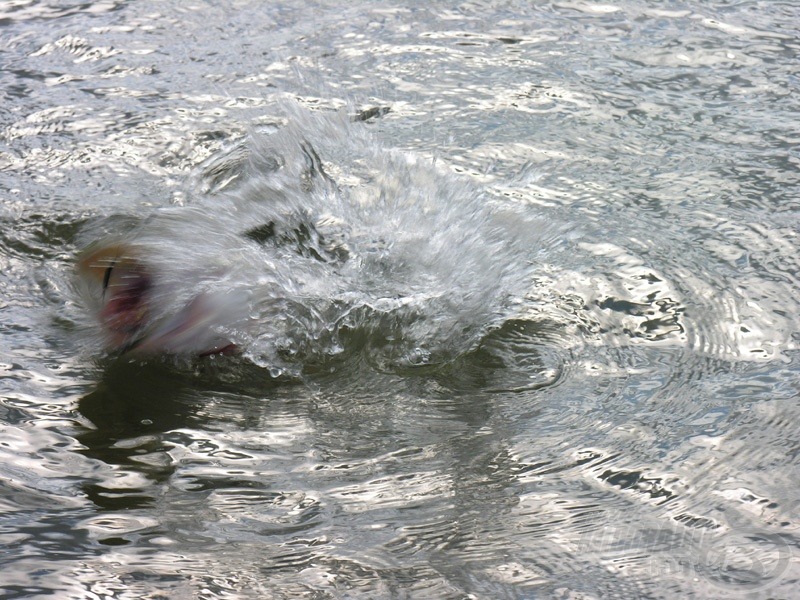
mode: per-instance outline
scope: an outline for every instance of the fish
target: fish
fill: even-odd
[[[204,294],[197,295],[175,314],[167,318],[159,318],[156,313],[153,299],[154,277],[150,268],[134,246],[123,243],[107,243],[92,247],[83,252],[77,262],[77,273],[93,290],[97,317],[109,348],[120,354],[182,353],[190,352],[202,357],[216,354],[229,355],[238,353],[237,345],[214,332],[209,325],[220,320],[220,316],[231,307],[223,297]]]
[[[276,373],[299,374],[307,367],[360,355],[381,369],[444,363],[477,346],[483,336],[514,314],[528,289],[532,266],[548,222],[529,216],[525,206],[495,203],[479,185],[428,158],[380,145],[366,126],[341,114],[316,113],[290,108],[286,125],[276,130],[256,132],[197,166],[182,200],[147,212],[107,216],[81,233],[85,246],[76,259],[79,298],[75,304],[94,320],[109,352],[124,355],[241,356]]]

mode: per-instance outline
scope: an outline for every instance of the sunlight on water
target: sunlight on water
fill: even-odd
[[[797,141],[797,8],[792,2],[461,2],[457,3],[143,2],[46,3],[21,0],[0,5],[0,291],[0,597],[27,598],[791,598],[798,578],[798,332],[800,328]]]

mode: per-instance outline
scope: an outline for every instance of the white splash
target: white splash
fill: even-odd
[[[352,123],[345,114],[313,113],[291,107],[288,125],[275,134],[252,134],[245,143],[206,163],[197,178],[197,191],[187,206],[163,208],[122,231],[111,231],[85,252],[79,268],[84,284],[83,304],[99,315],[110,347],[122,351],[202,354],[237,348],[254,362],[285,372],[296,372],[304,366],[359,347],[380,363],[398,366],[438,363],[471,349],[487,331],[503,323],[529,284],[532,258],[540,247],[543,225],[515,206],[502,206],[468,181],[422,158],[380,148],[363,123]],[[108,325],[124,312],[126,327]],[[139,307],[134,319],[129,319],[131,302]],[[131,280],[148,282],[132,291]]]

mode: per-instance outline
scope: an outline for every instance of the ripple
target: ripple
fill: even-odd
[[[70,35],[58,38],[55,42],[45,44],[39,50],[29,55],[32,57],[40,56],[58,51],[62,51],[77,56],[73,63],[106,59],[122,52],[113,48],[93,47],[88,43],[86,39]]]
[[[110,546],[133,543],[137,540],[137,533],[152,529],[158,525],[156,518],[141,516],[133,516],[121,514],[116,515],[107,513],[101,516],[94,516],[76,525],[78,529],[86,530],[91,539]]]
[[[563,360],[559,353],[559,328],[550,323],[518,320],[510,320],[484,338],[475,351],[467,354],[434,374],[437,384],[444,387],[438,392],[446,397],[454,393],[474,393],[478,390],[489,393],[523,392],[557,384],[563,370]]]
[[[0,595],[82,597],[445,598],[708,598],[730,595],[790,597],[799,572],[791,553],[798,543],[797,460],[798,272],[795,72],[797,7],[790,2],[693,2],[661,7],[599,2],[462,2],[457,8],[277,2],[233,12],[224,7],[105,2],[58,7],[22,1],[0,7],[5,68],[0,75],[0,288],[0,389],[0,534],[4,549]],[[466,180],[488,206],[509,208],[502,229],[520,234],[512,256],[531,262],[510,311],[475,320],[487,327],[440,362],[419,342],[395,352],[396,324],[361,318],[337,360],[315,362],[295,379],[279,378],[241,358],[128,360],[101,356],[69,294],[68,266],[82,221],[98,219],[107,233],[148,217],[156,206],[192,208],[196,189],[216,200],[247,182],[235,149],[250,128],[270,134],[286,125],[275,99],[285,93],[317,112],[360,106],[392,109],[360,125],[397,147],[434,161],[443,181]],[[342,152],[320,153],[327,173],[349,189],[365,189],[385,164],[362,155],[352,174],[341,169]],[[487,229],[471,221],[433,254],[459,264],[459,239],[483,236]],[[402,322],[424,333],[444,310],[436,303]],[[522,213],[541,219],[541,236],[515,226]],[[395,229],[444,231],[417,217]],[[460,294],[489,269],[482,267],[450,290]],[[295,328],[322,314],[309,309],[286,323]],[[180,261],[193,262],[179,242],[166,235]],[[370,310],[400,305],[388,292]],[[428,184],[411,178],[391,189],[419,189]],[[464,206],[460,187],[451,206]],[[212,217],[227,212],[214,200]]]
[[[24,0],[20,2],[15,2],[7,6],[7,10],[0,11],[0,19],[11,21],[29,22],[39,20],[50,21],[81,13],[87,10],[91,13],[98,14],[118,10],[120,3],[111,1],[102,1],[95,3],[89,8],[82,6],[64,6],[42,5]]]

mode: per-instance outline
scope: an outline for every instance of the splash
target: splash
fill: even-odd
[[[84,306],[96,316],[111,351],[138,353],[205,354],[236,350],[249,359],[280,373],[297,373],[306,365],[357,352],[379,366],[399,367],[443,363],[473,348],[486,333],[513,316],[514,306],[525,293],[543,225],[522,210],[493,201],[482,189],[425,159],[380,147],[363,123],[353,123],[346,115],[291,110],[287,125],[275,133],[253,133],[246,142],[208,161],[199,171],[190,203],[165,208],[104,234],[83,253],[78,264]]]

